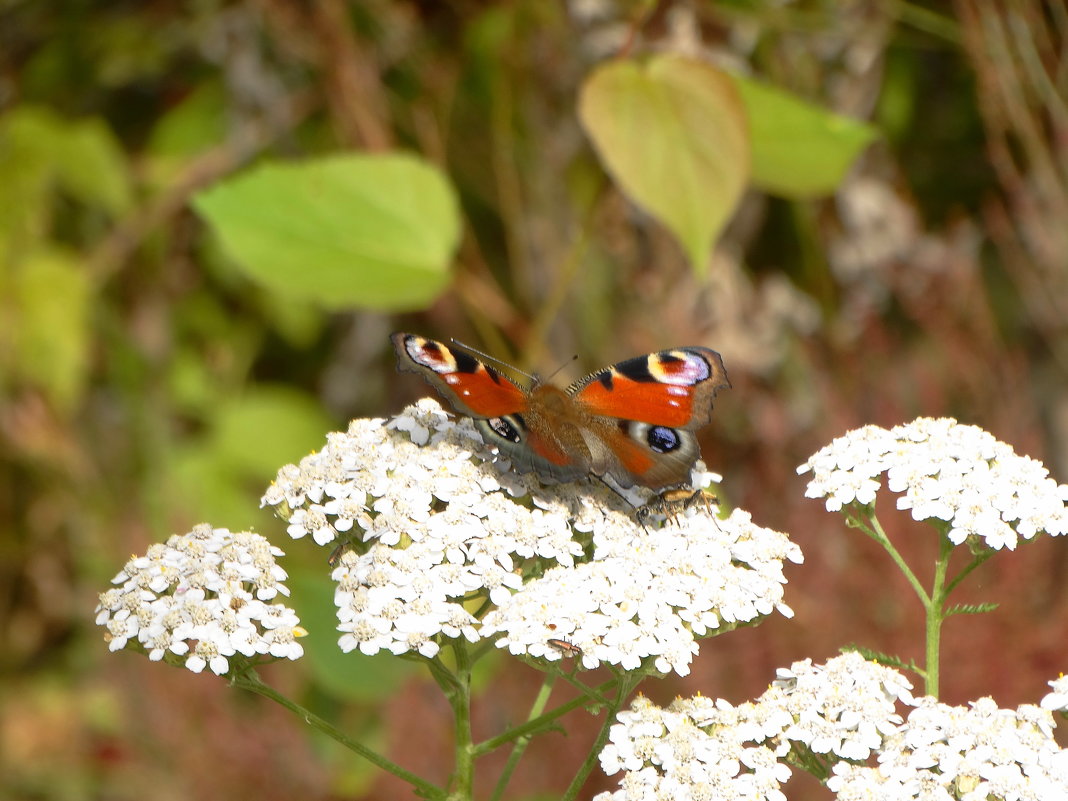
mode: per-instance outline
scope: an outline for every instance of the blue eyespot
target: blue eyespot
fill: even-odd
[[[650,448],[659,453],[667,453],[678,449],[681,445],[681,439],[675,429],[662,426],[652,426],[647,430],[646,435],[647,442]]]

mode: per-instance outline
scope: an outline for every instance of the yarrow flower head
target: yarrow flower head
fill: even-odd
[[[600,757],[602,768],[609,776],[624,771],[619,790],[597,796],[595,801],[627,801],[671,799],[786,801],[779,787],[792,774],[786,763],[811,764],[813,755],[827,762],[833,773],[827,786],[842,801],[956,799],[960,801],[1045,801],[1068,798],[1068,752],[1055,743],[1051,713],[1030,705],[1003,711],[988,697],[965,707],[950,707],[930,697],[913,699],[908,681],[893,669],[865,660],[857,654],[844,654],[819,667],[806,660],[779,671],[777,680],[756,702],[735,707],[725,701],[705,698],[679,699],[664,709],[639,696],[628,710],[619,714]],[[896,711],[899,705],[913,708],[906,720]]]
[[[282,470],[262,501],[288,517],[290,534],[325,544],[348,540],[333,572],[342,650],[435,656],[446,639],[480,640],[491,636],[514,654],[551,661],[579,653],[588,668],[605,662],[630,669],[647,664],[662,672],[687,672],[697,639],[777,611],[791,614],[783,599],[783,560],[801,561],[800,550],[783,535],[754,525],[745,513],[738,512],[728,521],[688,517],[679,529],[646,531],[618,498],[604,488],[579,482],[543,488],[535,478],[500,470],[469,419],[451,420],[434,400],[424,399],[392,420],[355,420],[345,434],[330,434],[325,448]]]
[[[787,801],[780,788],[791,776],[791,769],[780,759],[773,744],[766,744],[758,733],[762,725],[754,705],[731,706],[728,702],[699,696],[689,699],[676,699],[668,708],[661,708],[640,695],[626,711],[619,713],[609,733],[609,742],[600,754],[601,767],[608,776],[624,771],[619,790],[598,794],[593,801],[659,801],[663,799],[718,801]]]
[[[107,629],[105,636],[112,652],[127,647],[143,648],[154,662],[169,657],[196,673],[207,667],[220,676],[230,670],[229,660],[237,654],[250,658],[259,655],[295,659],[304,653],[296,639],[307,634],[294,611],[272,599],[290,593],[282,582],[287,574],[275,561],[283,552],[257,533],[235,533],[203,523],[186,534],[172,536],[166,543],[152,545],[145,556],[132,558],[112,582],[117,586],[101,594],[95,622]]]
[[[1068,798],[1068,752],[1054,740],[1052,714],[1033,705],[1024,705],[1015,710],[999,709],[993,700],[987,697],[964,707],[947,706],[930,697],[920,699],[904,724],[884,744],[875,767],[842,762],[835,765],[827,786],[841,799],[960,799],[964,801],[989,801],[993,799],[1020,801],[1045,801]]]
[[[1042,462],[1015,454],[1012,448],[978,427],[961,424],[951,418],[921,418],[888,430],[870,425],[837,438],[798,468],[799,473],[813,472],[805,496],[825,499],[828,511],[837,511],[850,504],[874,505],[884,472],[889,490],[898,494],[897,508],[911,510],[914,520],[943,520],[948,526],[948,538],[957,545],[968,541],[992,549],[1015,548],[1020,538],[1028,541],[1042,531],[1054,536],[1068,533],[1068,485],[1057,485]]]
[[[549,640],[563,639],[581,651],[582,664],[591,670],[603,662],[627,669],[636,669],[649,657],[658,672],[687,674],[692,656],[698,652],[696,638],[737,627],[776,611],[790,618],[793,612],[783,601],[783,560],[802,561],[800,549],[782,534],[754,525],[749,514],[737,509],[730,517],[710,526],[709,520],[691,516],[678,521],[678,527],[649,536],[634,527],[603,530],[594,536],[593,560],[571,568],[555,568],[528,582],[520,593],[510,596],[484,618],[482,634],[503,633],[496,645],[516,653],[555,660],[564,655]]]
[[[896,731],[902,720],[896,709],[899,704],[912,705],[911,683],[896,670],[865,659],[858,653],[850,652],[829,660],[825,665],[814,665],[810,659],[794,663],[789,669],[779,669],[775,682],[757,703],[766,709],[769,717],[789,721],[781,733],[783,740],[806,748],[816,754],[850,760],[864,760],[881,747],[885,739]]]

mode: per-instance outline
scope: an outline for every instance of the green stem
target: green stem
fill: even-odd
[[[952,554],[953,544],[946,535],[945,531],[940,531],[940,545],[938,558],[936,562],[930,600],[925,606],[926,618],[925,671],[925,690],[928,695],[938,698],[940,659],[940,644],[941,628],[944,620],[945,600],[948,593],[946,582],[949,561]]]
[[[450,790],[450,798],[459,799],[472,799],[475,751],[473,745],[470,713],[471,709],[471,664],[468,652],[462,640],[454,642],[453,649],[456,657],[455,688],[447,695],[454,714],[454,733],[456,765]]]
[[[526,734],[516,738],[507,762],[491,797],[491,801],[500,801],[512,775],[528,745],[531,739],[532,734]],[[546,673],[540,689],[528,715],[527,723],[541,716],[550,697],[555,680],[555,676],[550,673]]]
[[[446,696],[449,696],[460,689],[460,681],[456,675],[443,663],[439,655],[429,659],[421,660],[421,664],[424,664],[428,669],[432,677]]]
[[[949,594],[960,584],[963,579],[992,556],[995,552],[992,550],[988,550],[974,556],[972,561],[950,582],[947,585],[944,595],[948,598]]]
[[[594,744],[588,752],[585,760],[562,797],[560,801],[573,801],[592,771],[600,753],[607,741],[611,727],[616,721],[616,716],[623,703],[644,677],[644,673],[639,672],[633,675],[627,674],[619,677],[619,682],[616,695],[606,710],[604,721]]]
[[[261,681],[254,670],[249,670],[233,677],[233,685],[265,697],[288,709],[312,727],[322,732],[347,748],[383,770],[409,783],[419,796],[430,799],[445,799],[445,793],[441,788],[422,779],[397,765],[383,756],[352,739],[323,719],[279,693]]]
[[[474,753],[476,757],[480,756],[489,752],[504,744],[511,742],[545,728],[551,722],[575,709],[589,704],[591,698],[584,696],[580,696],[566,703],[519,726],[490,739],[483,741],[474,747]],[[612,679],[596,688],[595,693],[600,694],[609,690],[618,684],[617,679]]]
[[[885,533],[873,511],[866,515],[867,520],[861,517],[860,510],[868,507],[855,507],[846,517],[850,522],[880,544],[887,552],[906,578],[926,609],[930,604],[930,597],[916,576]]]

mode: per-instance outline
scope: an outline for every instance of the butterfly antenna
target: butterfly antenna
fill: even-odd
[[[578,360],[579,357],[578,354],[574,354],[571,358],[567,360],[562,364],[547,377],[545,381],[550,381],[553,377],[570,364]]]
[[[510,371],[526,377],[533,383],[537,383],[540,380],[535,376],[520,369],[513,365],[496,358],[486,353],[464,343],[454,338],[450,338],[451,343],[471,353],[481,357],[485,360],[496,364]]]

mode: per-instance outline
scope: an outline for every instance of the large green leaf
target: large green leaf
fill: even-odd
[[[450,281],[449,267],[460,235],[458,205],[451,185],[438,169],[407,154],[334,156],[296,163],[267,163],[198,194],[194,207],[212,225],[226,249],[249,276],[288,296],[314,300],[330,308],[353,307],[392,311],[425,308]]]
[[[732,214],[748,179],[749,147],[745,117],[731,78],[703,61],[672,55],[656,57],[644,63],[620,60],[599,67],[586,82],[580,97],[580,117],[604,164],[629,197],[668,227],[682,244],[695,270],[704,270],[716,239]]]
[[[877,130],[863,122],[833,113],[774,87],[738,76],[732,76],[748,115],[752,140],[753,183],[769,193],[798,198],[814,196],[833,192],[856,157],[877,135]]]

